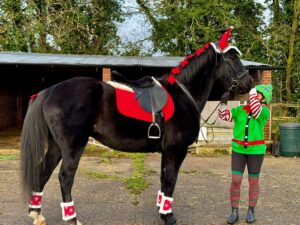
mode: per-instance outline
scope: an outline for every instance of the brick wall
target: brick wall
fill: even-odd
[[[16,126],[17,108],[17,100],[16,93],[10,90],[2,89],[0,87],[0,130],[2,130],[11,127]]]
[[[104,82],[112,80],[111,79],[111,68],[105,67],[102,69],[102,75],[103,79],[102,79]]]
[[[261,80],[263,84],[271,84],[272,82],[272,71],[270,70],[264,70],[263,72],[262,70],[261,76]]]
[[[271,84],[272,82],[272,71],[268,70],[264,70],[263,72],[262,70],[261,76],[261,80],[263,84]],[[265,140],[271,140],[271,116],[273,115],[270,115],[270,118],[267,123],[265,127],[265,131],[264,129],[265,135]]]

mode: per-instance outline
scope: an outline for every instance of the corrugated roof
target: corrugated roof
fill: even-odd
[[[178,66],[179,62],[183,60],[183,57],[167,57],[163,56],[147,57],[121,56],[115,56],[93,55],[79,55],[57,54],[32,53],[14,52],[0,52],[0,64],[32,65],[49,65],[82,66],[126,66],[161,67],[173,67]],[[272,68],[271,65],[250,61],[242,60],[243,65],[247,68]]]

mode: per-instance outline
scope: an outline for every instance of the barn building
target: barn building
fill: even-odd
[[[134,80],[148,75],[158,77],[169,72],[171,68],[176,67],[184,57],[134,57],[87,55],[71,55],[51,54],[31,53],[9,52],[0,52],[0,130],[12,127],[21,126],[26,113],[29,97],[34,94],[45,88],[67,79],[78,76],[94,77],[100,80],[107,81],[111,79],[111,71],[116,70],[127,75],[127,79]],[[271,73],[274,68],[269,65],[250,61],[242,60],[242,63],[258,83],[270,84],[272,75]],[[270,123],[266,127],[266,139],[268,140],[271,134]]]

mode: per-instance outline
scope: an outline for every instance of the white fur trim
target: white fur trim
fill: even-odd
[[[164,194],[163,191],[162,193],[160,189],[158,192],[156,203],[156,206],[160,207],[161,205]],[[161,196],[160,202],[159,203],[159,198],[160,194]]]
[[[171,197],[163,196],[162,201],[160,208],[159,213],[164,214],[172,213],[172,208],[173,198]]]
[[[210,45],[214,48],[215,52],[220,53],[221,53],[220,49],[212,42],[210,42]]]
[[[74,210],[74,213],[72,215],[68,216],[65,215],[65,209],[64,211],[65,207],[66,207],[74,206],[74,201],[66,203],[62,202],[60,205],[62,209],[62,214],[64,222],[65,221],[67,221],[76,217],[76,213]]]
[[[151,78],[153,79],[155,83],[161,87],[163,86],[158,82],[160,81],[156,80],[153,76]]]
[[[231,49],[232,49],[236,50],[239,55],[242,56],[242,54],[239,49],[235,46],[230,46],[232,45],[227,46],[223,51],[218,48],[213,42],[210,42],[210,45],[214,48],[215,52],[220,53],[225,53]]]
[[[240,56],[242,56],[242,54],[239,49],[235,46],[232,46],[230,45],[228,46],[221,52],[225,53],[231,49],[233,49],[237,51]]]
[[[250,95],[257,94],[257,92],[256,88],[252,88],[249,93]]]
[[[29,208],[36,209],[40,209],[41,207],[41,205],[33,205],[29,204]]]
[[[41,196],[43,196],[43,192],[32,192],[32,195]]]
[[[128,86],[117,82],[111,81],[110,81],[106,82],[106,83],[116,88],[124,90],[131,92],[134,92],[134,90]]]

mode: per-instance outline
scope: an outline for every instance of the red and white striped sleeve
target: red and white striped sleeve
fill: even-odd
[[[257,92],[255,88],[252,88],[249,93],[250,97],[249,95],[250,108],[252,113],[252,117],[255,119],[257,119],[259,116],[262,110],[262,106],[258,98]]]
[[[233,122],[232,121],[232,116],[231,112],[227,107],[227,105],[221,104],[220,105],[220,106],[218,110],[218,112],[219,118],[225,121]]]

